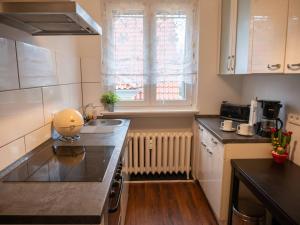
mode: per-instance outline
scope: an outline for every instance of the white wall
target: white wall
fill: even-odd
[[[101,71],[101,36],[82,36],[78,37],[79,43],[79,51],[81,56],[82,76],[83,104],[84,105],[91,103],[95,105],[98,112],[103,111],[103,107],[100,102],[100,98],[103,93],[103,77]],[[78,3],[89,12],[92,17],[102,26],[102,0],[77,0]]]
[[[282,119],[285,119],[287,113],[300,113],[300,99],[299,101],[300,93],[300,75],[248,75],[243,78],[242,99],[242,103],[248,103],[257,96],[259,99],[274,100],[280,100],[285,106],[282,111],[281,115]]]
[[[231,76],[217,76],[218,70],[219,44],[220,20],[220,0],[200,0],[200,19],[199,56],[199,70],[198,89],[199,87],[198,96],[198,109],[200,110],[200,114],[204,115],[209,114],[219,114],[220,105],[223,100],[226,100],[235,103],[240,103],[240,95],[242,83],[242,78]]]
[[[0,59],[0,86],[0,171],[7,166],[51,137],[51,122],[53,113],[67,107],[80,108],[82,104],[80,59],[79,54],[78,41],[75,36],[34,37],[26,33],[4,25],[0,25],[0,39],[2,36]],[[8,38],[10,49],[7,48]],[[12,71],[7,77],[8,71]],[[5,60],[10,57],[9,61]]]

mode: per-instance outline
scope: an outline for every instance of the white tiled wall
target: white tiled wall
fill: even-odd
[[[0,147],[30,132],[43,126],[44,124],[43,108],[42,97],[42,93],[40,88],[36,88],[32,89],[26,89],[11,91],[0,92]]]
[[[0,91],[6,90],[17,89],[19,88],[17,65],[16,57],[15,42],[4,38],[0,38]]]
[[[98,82],[98,83],[102,82],[101,76],[101,72],[100,59],[99,59],[95,57],[82,57],[81,61],[82,73],[82,82]]]
[[[81,81],[81,74],[80,63],[80,59],[79,57],[65,56],[65,55],[58,52],[56,52],[56,53],[57,73],[59,81],[59,84],[63,84],[80,83]]]
[[[83,104],[85,105],[89,103],[93,103],[96,106],[102,106],[102,104],[100,102],[101,95],[103,94],[102,86],[101,83],[82,83],[83,97]]]
[[[53,113],[68,107],[79,109],[82,104],[81,81],[81,73],[80,58],[75,56],[66,56],[63,52],[53,51],[35,46],[2,38],[0,38],[0,171],[26,153],[32,150],[47,140],[51,137],[51,122]]]
[[[6,167],[12,163],[16,160],[24,155],[26,151],[25,148],[24,138],[23,137],[1,148],[0,149],[0,170],[4,169]]]
[[[101,61],[99,57],[95,56],[91,57],[92,56],[81,57],[82,79],[82,83],[83,101],[83,105],[88,105],[86,104],[92,103],[96,108],[98,115],[104,110],[103,106],[100,102],[101,95],[103,94],[103,77],[101,73]]]
[[[58,76],[56,72],[55,55],[53,52],[47,49],[28,44],[20,42],[17,42],[17,51],[19,71],[20,80],[20,84],[21,88],[40,87],[40,86],[53,85],[58,84]]]
[[[51,123],[50,123],[45,126],[39,129],[32,132],[25,136],[25,146],[26,152],[28,152],[32,150],[44,142],[48,140],[51,136]]]
[[[76,108],[76,109],[80,108],[81,104],[82,104],[81,85],[79,84],[73,84],[69,85],[63,85],[57,86],[43,87],[44,108],[45,122],[48,123],[52,121],[53,115],[56,112],[61,110],[66,107],[71,108]]]

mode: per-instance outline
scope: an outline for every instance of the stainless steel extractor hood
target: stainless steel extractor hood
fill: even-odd
[[[27,32],[35,36],[40,35],[97,35],[102,34],[102,29],[77,2],[69,1],[26,2],[13,2],[4,2],[0,3],[0,22],[5,24]]]

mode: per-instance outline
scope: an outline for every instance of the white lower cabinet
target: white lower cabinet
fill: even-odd
[[[193,167],[195,171],[194,173],[202,188],[217,220],[219,224],[225,225],[227,223],[229,200],[231,176],[231,159],[262,158],[271,158],[271,145],[268,143],[240,143],[236,144],[232,143],[224,144],[217,140],[207,129],[195,122],[194,131],[198,133],[194,136],[199,138],[195,140],[194,155],[195,158]]]
[[[220,214],[220,210],[221,188],[222,177],[223,167],[223,157],[224,149],[223,144],[218,141],[202,127],[200,127],[200,143],[201,145],[200,150],[200,154],[199,161],[200,159],[198,175],[199,174],[198,179],[203,190],[215,214],[218,215]]]

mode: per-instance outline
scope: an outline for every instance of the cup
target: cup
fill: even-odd
[[[221,128],[224,130],[228,131],[232,130],[233,121],[231,120],[223,120],[225,121],[221,122]]]
[[[252,134],[252,126],[249,124],[239,124],[237,127],[237,132],[242,135],[248,135]]]

